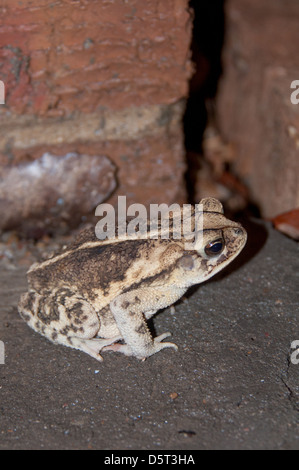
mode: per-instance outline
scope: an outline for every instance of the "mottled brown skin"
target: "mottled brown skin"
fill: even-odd
[[[100,361],[100,350],[110,350],[117,351],[143,359],[167,347],[178,348],[175,344],[161,341],[171,334],[166,333],[153,339],[145,321],[159,310],[176,302],[190,286],[204,281],[222,269],[235,258],[242,249],[246,241],[246,232],[240,225],[225,218],[219,201],[209,198],[202,201],[203,207],[203,227],[198,242],[190,248],[184,239],[139,239],[113,239],[101,241],[95,237],[94,230],[88,230],[82,233],[72,246],[64,252],[42,263],[33,265],[28,272],[29,291],[20,298],[19,311],[23,319],[34,329],[52,341],[82,350]],[[207,248],[216,241],[221,239],[222,247],[221,252],[207,254]]]

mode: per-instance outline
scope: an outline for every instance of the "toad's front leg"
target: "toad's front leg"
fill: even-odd
[[[153,315],[157,311],[170,305],[180,298],[184,294],[185,290],[170,286],[171,287],[152,287],[142,288],[122,294],[116,298],[109,304],[122,337],[126,341],[124,345],[117,344],[104,348],[104,350],[112,350],[122,352],[127,355],[134,356],[140,359],[148,357],[165,348],[170,347],[177,349],[177,347],[174,343],[166,342],[160,342],[171,334],[165,333],[153,339],[147,326],[146,319]]]

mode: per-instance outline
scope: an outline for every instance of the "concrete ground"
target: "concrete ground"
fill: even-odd
[[[20,294],[26,290],[26,262],[15,263],[11,250],[3,254],[0,277],[1,300],[0,321],[0,339],[5,345],[5,364],[0,365],[0,449],[137,449],[162,450],[225,449],[299,449],[299,365],[291,362],[291,343],[299,338],[298,310],[299,302],[299,244],[274,231],[268,224],[250,223],[249,241],[241,256],[225,271],[212,280],[190,291],[186,299],[177,304],[173,313],[169,308],[156,316],[151,324],[157,334],[170,330],[180,350],[166,349],[143,362],[111,352],[104,353],[104,362],[100,363],[83,353],[51,343],[28,328],[18,315],[17,305]]]

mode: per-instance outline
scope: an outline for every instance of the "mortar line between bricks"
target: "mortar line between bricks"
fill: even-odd
[[[96,113],[87,114],[79,113],[74,116],[66,118],[36,118],[32,116],[12,116],[1,123],[0,142],[0,151],[4,151],[8,144],[19,150],[41,145],[58,145],[66,142],[65,137],[67,135],[67,144],[79,141],[88,141],[92,142],[101,141],[137,140],[149,135],[158,136],[177,128],[180,123],[184,105],[184,99],[173,104],[167,105],[156,105],[128,108],[121,110],[102,110]]]

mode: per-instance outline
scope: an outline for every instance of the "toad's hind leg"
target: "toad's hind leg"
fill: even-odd
[[[53,342],[84,351],[101,362],[102,358],[99,353],[102,348],[111,344],[116,341],[116,338],[95,338],[100,328],[100,322],[98,316],[93,308],[86,300],[74,293],[68,288],[61,288],[52,292],[47,296],[39,294],[35,292],[29,292],[22,295],[19,305],[19,312],[21,316],[28,324],[33,329]]]

